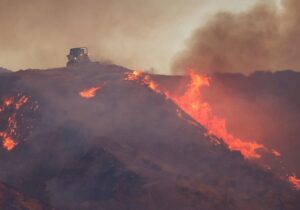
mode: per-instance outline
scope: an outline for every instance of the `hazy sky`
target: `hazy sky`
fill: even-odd
[[[64,66],[66,62],[66,56],[69,48],[79,46],[88,46],[93,60],[104,59],[131,68],[147,69],[154,68],[160,73],[169,73],[171,64],[175,55],[184,48],[185,42],[196,28],[202,25],[218,11],[230,11],[237,12],[245,10],[256,2],[253,0],[125,0],[0,0],[0,66],[14,70],[30,68],[46,68]]]

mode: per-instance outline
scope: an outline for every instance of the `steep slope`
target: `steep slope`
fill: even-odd
[[[219,116],[226,119],[226,124],[231,133],[242,138],[254,139],[259,143],[265,145],[270,148],[275,148],[281,155],[286,167],[297,175],[300,176],[299,158],[300,140],[300,133],[298,120],[300,116],[299,108],[300,104],[300,98],[298,93],[300,88],[300,73],[293,71],[280,71],[278,72],[256,72],[247,76],[241,74],[219,73],[210,76],[210,87],[201,89],[203,100],[210,104],[215,115]],[[164,77],[158,76],[157,79],[160,85],[168,90],[181,95],[188,83],[188,77]]]
[[[0,179],[32,196],[40,199],[59,209],[134,209],[156,210],[176,209],[180,210],[209,209],[299,209],[299,193],[291,188],[288,183],[278,179],[272,174],[247,161],[237,152],[231,152],[221,140],[207,135],[207,130],[186,114],[171,100],[134,80],[126,80],[126,75],[132,71],[113,65],[91,64],[93,65],[70,69],[55,69],[43,71],[31,70],[0,76],[0,91],[3,109],[0,113],[2,137],[3,141],[9,137],[15,144],[8,148],[2,148],[0,152],[0,165],[4,169],[0,171]]]

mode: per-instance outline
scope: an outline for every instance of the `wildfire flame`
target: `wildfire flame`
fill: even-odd
[[[138,80],[140,76],[141,78],[142,74],[143,76],[142,71],[136,70],[135,71],[127,73],[126,72],[126,76],[124,80],[129,81],[131,81]]]
[[[225,119],[219,117],[214,115],[211,106],[206,102],[205,102],[201,96],[201,88],[210,86],[210,78],[206,76],[198,74],[193,71],[189,72],[190,81],[185,92],[182,96],[174,96],[165,91],[161,90],[156,82],[152,80],[150,76],[144,74],[140,71],[135,71],[126,73],[124,80],[129,81],[137,81],[141,84],[146,86],[155,92],[163,95],[167,98],[171,98],[179,107],[193,118],[199,123],[206,127],[209,135],[213,135],[224,140],[224,142],[228,145],[229,149],[234,150],[240,151],[242,155],[246,158],[259,158],[262,156],[256,151],[259,149],[266,148],[261,144],[259,144],[253,141],[246,141],[236,137],[227,130],[226,123]],[[273,151],[274,155],[279,156],[279,153]]]
[[[294,189],[299,190],[300,190],[300,180],[294,175],[291,176],[290,175],[288,179],[289,181],[292,185],[294,188]]]
[[[194,71],[189,71],[190,82],[185,92],[182,96],[177,96],[171,97],[179,107],[191,116],[198,122],[204,126],[208,129],[209,134],[214,135],[224,140],[224,142],[228,145],[229,149],[234,150],[240,151],[245,158],[259,158],[262,156],[256,152],[259,149],[264,148],[264,146],[253,141],[242,140],[236,137],[229,132],[226,126],[226,120],[214,115],[212,108],[207,102],[203,101],[201,94],[201,88],[210,86],[210,81],[209,77],[195,73]]]
[[[0,135],[3,139],[3,146],[6,150],[10,151],[14,149],[17,145],[17,143],[12,139],[13,138],[9,136],[5,133],[2,133],[1,131]]]
[[[278,158],[282,156],[276,149],[270,150],[263,145],[255,142],[256,141],[243,140],[231,134],[227,129],[226,124],[226,120],[213,114],[213,110],[209,103],[204,101],[201,94],[201,88],[210,86],[210,78],[204,75],[198,74],[191,70],[189,73],[190,81],[184,93],[180,96],[175,96],[166,91],[161,90],[158,84],[152,80],[150,76],[142,73],[141,71],[136,71],[125,73],[125,77],[124,80],[129,81],[135,81],[147,87],[153,91],[162,95],[167,99],[171,99],[181,108],[176,110],[178,118],[185,120],[182,114],[182,109],[184,111],[200,124],[204,126],[208,129],[207,137],[211,139],[215,145],[221,144],[217,138],[222,139],[228,146],[230,150],[240,151],[244,158],[249,159],[258,159],[262,157],[258,152],[259,148],[269,152]],[[300,180],[294,175],[289,176],[288,180],[296,190],[300,190]],[[187,121],[194,126],[196,123]]]
[[[100,86],[98,87],[94,87],[87,89],[84,90],[79,93],[79,95],[83,98],[90,99],[95,97],[97,92],[101,87]]]
[[[8,98],[4,100],[4,104],[7,108],[9,106],[13,103],[13,99],[12,98]]]
[[[17,129],[18,129],[17,122],[17,111],[22,108],[21,107],[27,103],[29,99],[28,97],[24,95],[18,94],[16,98],[13,97],[5,98],[0,106],[0,112],[5,112],[3,111],[9,110],[9,112],[13,112],[7,117],[7,123],[6,121],[7,128],[4,130],[0,132],[0,136],[2,139],[2,144],[4,148],[8,151],[12,150],[16,147],[18,143],[13,138],[18,136]],[[18,98],[20,99],[15,99]]]
[[[169,94],[166,92],[162,91],[159,87],[159,86],[156,82],[152,80],[150,76],[142,73],[141,71],[137,70],[136,71],[125,73],[125,77],[124,80],[129,81],[137,81],[142,85],[143,85],[147,87],[153,91],[160,94],[164,95],[167,98],[169,98]]]

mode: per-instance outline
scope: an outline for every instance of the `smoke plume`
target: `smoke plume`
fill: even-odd
[[[299,12],[300,6],[300,2],[296,0],[282,0],[280,7],[276,6],[274,2],[260,2],[245,12],[241,13],[236,13],[222,12],[217,14],[204,26],[197,29],[187,43],[186,49],[177,55],[174,61],[173,68],[175,73],[182,73],[188,68],[193,68],[199,71],[206,72],[214,72],[218,71],[225,72],[240,72],[249,73],[255,70],[266,70],[293,69],[300,70],[300,61],[298,57],[300,53],[300,39],[299,41],[300,29],[299,24],[300,16]]]

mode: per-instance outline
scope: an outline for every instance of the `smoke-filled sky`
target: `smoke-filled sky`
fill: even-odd
[[[277,38],[277,20],[279,9],[277,0],[264,0],[259,2],[270,2],[265,8],[253,9],[254,0],[147,0],[143,1],[135,0],[25,0],[0,0],[0,66],[15,70],[29,68],[47,68],[65,65],[68,48],[80,46],[89,46],[91,57],[95,60],[109,60],[113,62],[130,68],[149,69],[153,68],[160,73],[172,73],[174,68],[177,73],[182,73],[184,69],[191,66],[204,69],[215,68],[215,63],[221,63],[220,72],[233,67],[236,72],[242,65],[231,65],[233,57],[240,54],[240,50],[248,51],[243,56],[259,55],[258,64],[262,64],[266,53],[262,50],[275,49],[273,42],[265,43],[265,40]],[[246,44],[253,46],[247,37],[241,38],[233,48],[238,48],[228,55],[228,62],[218,58],[225,54],[224,48],[230,46],[237,37],[231,33],[237,33],[244,36],[246,30],[258,49],[246,50]],[[292,9],[297,0],[284,0],[283,5]],[[296,12],[286,15],[287,19],[292,20],[298,11],[294,10]],[[251,14],[258,15],[262,19],[248,20]],[[249,59],[243,58],[241,64],[247,64],[249,68]],[[261,32],[257,27],[268,25],[266,29]],[[266,65],[277,66],[271,62],[269,56]],[[269,45],[261,50],[258,45]],[[208,55],[211,59],[207,65],[206,59]],[[260,34],[267,31],[269,35],[265,36]],[[277,6],[270,6],[273,2],[277,2]],[[229,13],[219,14],[222,10]],[[236,32],[227,31],[236,28]],[[224,35],[229,36],[224,42]],[[263,39],[256,43],[256,38]],[[257,65],[259,69],[265,65]],[[243,13],[243,15],[234,15],[237,13]],[[289,24],[293,26],[293,20]],[[284,52],[288,51],[287,46]]]
[[[177,54],[173,64],[173,72],[181,73],[190,68],[203,72],[238,72],[249,73],[258,70],[269,70],[273,71],[289,69],[300,70],[300,28],[299,24],[300,18],[300,0],[282,0],[276,3],[269,1],[262,1],[258,2],[245,11],[240,13],[220,12],[213,17],[203,26],[194,31],[192,35],[188,40],[184,50]]]

